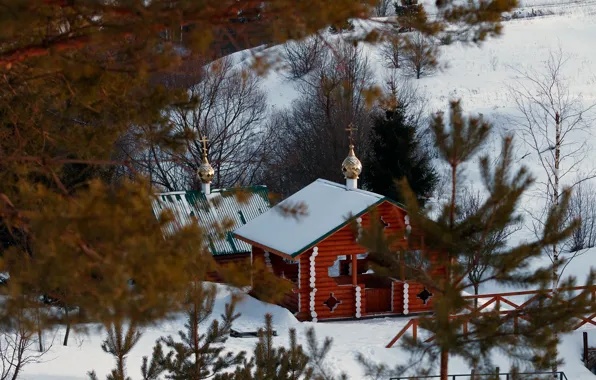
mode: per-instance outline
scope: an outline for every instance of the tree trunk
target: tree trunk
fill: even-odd
[[[475,282],[473,284],[474,291],[474,295],[479,295],[479,283]],[[474,308],[477,309],[478,307],[478,298],[474,298]]]
[[[43,346],[42,333],[41,328],[38,327],[37,334],[38,335],[39,351],[41,354],[43,351]]]
[[[69,335],[71,327],[70,321],[68,321],[66,325],[66,330],[63,343],[63,346],[67,346],[68,342]]]
[[[116,380],[124,380],[125,378],[125,367],[124,369],[125,364],[125,360],[123,355],[119,355],[121,356],[118,356],[118,362],[117,364],[118,376],[121,378]]]
[[[558,112],[556,112],[555,117],[556,126],[555,133],[556,131],[555,148],[555,154],[553,186],[553,202],[555,206],[559,206],[559,175],[560,161],[561,139],[561,129],[560,116]],[[553,302],[557,294],[558,282],[559,275],[558,271],[559,267],[559,257],[560,253],[558,245],[556,242],[553,246],[553,269],[552,290]],[[557,378],[558,367],[557,363],[558,355],[558,349],[555,347],[552,369],[553,373],[553,379],[556,380]],[[559,334],[555,333],[555,338],[557,338]]]
[[[69,336],[71,325],[71,323],[69,317],[68,307],[65,307],[66,325],[66,330],[63,343],[63,346],[67,346]]]
[[[442,349],[441,353],[440,362],[440,379],[443,380],[448,380],[448,366],[449,354],[447,350],[446,349]]]
[[[193,351],[195,362],[195,374],[197,377],[200,373],[201,365],[199,355],[200,357],[200,349],[199,344],[200,340],[199,335],[199,320],[198,322],[199,308],[198,301],[195,295],[195,299],[193,305],[193,315],[190,322],[192,323],[192,331],[193,335],[192,337],[193,347]]]

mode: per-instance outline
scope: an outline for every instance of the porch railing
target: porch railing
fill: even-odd
[[[537,301],[542,297],[552,299],[552,290],[548,289],[545,293],[536,290],[505,293],[487,294],[465,296],[464,298],[475,304],[467,307],[468,311],[483,312],[497,312],[502,316],[501,323],[512,322],[516,331],[519,323],[528,318],[520,311]],[[432,316],[422,316],[411,319],[397,334],[386,347],[390,348],[410,329],[414,340],[417,337],[419,324],[418,319],[433,318]],[[577,322],[573,329],[576,330],[586,325],[593,327],[596,326],[596,312],[589,315],[575,317]],[[463,335],[467,337],[470,320],[470,314],[463,312],[463,313],[450,316],[450,318],[462,320]],[[596,286],[561,288],[558,291],[590,291],[592,300],[596,301]],[[514,299],[521,296],[530,296],[521,302]],[[433,335],[424,341],[431,342],[435,339]],[[575,297],[567,301],[572,302]],[[481,301],[477,303],[473,302],[475,300]],[[501,308],[505,305],[505,309]]]

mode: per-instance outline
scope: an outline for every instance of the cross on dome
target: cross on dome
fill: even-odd
[[[348,155],[344,160],[342,164],[342,171],[346,179],[348,188],[353,189],[357,188],[357,184],[356,181],[359,177],[362,171],[362,165],[360,161],[356,156],[354,152],[353,135],[353,131],[358,130],[350,122],[349,127],[345,129],[348,133],[349,143],[349,151]]]
[[[203,145],[203,158],[206,158],[207,154],[207,142],[209,141],[204,135],[203,138],[199,140]]]
[[[357,129],[357,128],[352,125],[354,124],[350,123],[348,127],[348,128],[344,129],[348,132],[348,136],[349,140],[351,146],[353,146],[353,132],[358,130]]]

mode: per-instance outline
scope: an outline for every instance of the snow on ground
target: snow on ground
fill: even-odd
[[[407,364],[411,356],[397,346],[388,350],[384,347],[407,322],[409,318],[387,318],[353,321],[318,323],[300,323],[285,309],[246,297],[238,306],[242,315],[234,327],[240,330],[251,330],[262,326],[264,313],[273,314],[273,322],[279,336],[273,339],[275,344],[288,344],[288,328],[295,328],[304,344],[302,332],[307,328],[313,326],[320,341],[327,336],[333,338],[333,346],[327,361],[329,368],[336,373],[344,372],[348,374],[350,379],[363,379],[363,371],[355,359],[356,353],[362,353],[372,360],[390,365]],[[100,346],[104,334],[95,332],[88,335],[73,334],[68,347],[60,346],[63,330],[56,334],[55,344],[42,363],[27,366],[21,378],[25,380],[55,380],[59,379],[72,380],[86,379],[86,372],[94,368],[100,378],[104,378],[114,365],[112,357],[101,350]],[[154,343],[159,337],[170,334],[176,336],[178,329],[182,328],[184,321],[182,320],[164,323],[158,327],[148,328],[127,359],[128,374],[133,380],[140,379],[140,366],[143,356],[150,356]],[[566,363],[560,370],[564,371],[569,379],[584,380],[593,379],[593,375],[582,366],[580,358],[581,352],[581,330],[563,338],[560,350],[565,359]],[[231,350],[252,352],[256,338],[230,338],[225,345]],[[219,315],[224,309],[224,304],[229,301],[229,292],[221,285],[215,308],[214,315]],[[470,373],[463,362],[459,360],[451,360],[450,365],[450,373]],[[500,366],[502,372],[509,368],[509,362],[497,353],[494,357],[495,366]]]
[[[458,44],[441,47],[443,61],[449,65],[436,75],[415,81],[430,99],[429,111],[446,109],[449,99],[463,97],[465,112],[482,113],[496,122],[500,131],[515,131],[514,127],[502,116],[514,113],[512,100],[508,94],[506,84],[511,83],[515,75],[513,68],[532,67],[538,69],[547,58],[549,50],[560,46],[572,57],[565,73],[569,79],[571,92],[582,93],[586,105],[596,102],[596,21],[594,1],[573,1],[548,3],[543,0],[526,0],[522,3],[525,8],[550,9],[554,16],[506,21],[503,37],[485,43],[480,47]],[[346,371],[352,379],[362,379],[362,370],[353,357],[358,351],[372,359],[392,365],[406,363],[410,355],[398,348],[386,349],[385,345],[407,322],[408,318],[388,318],[371,320],[312,324],[299,322],[285,309],[247,298],[239,305],[242,315],[237,325],[241,330],[261,326],[264,313],[271,312],[274,316],[274,324],[280,335],[275,342],[287,343],[287,329],[294,326],[299,332],[314,325],[320,339],[326,336],[334,338],[334,344],[329,360],[330,367],[337,371]],[[45,358],[45,362],[28,366],[22,378],[46,380],[64,379],[69,380],[84,379],[86,371],[96,369],[101,378],[113,367],[112,358],[100,349],[103,333],[93,332],[87,335],[73,334],[68,347],[60,346],[62,331],[58,331],[54,347]],[[135,380],[139,378],[139,368],[142,356],[151,354],[153,344],[159,336],[174,334],[183,326],[183,320],[178,320],[147,329],[128,359],[129,375]],[[564,337],[559,349],[566,362],[562,369],[569,379],[593,379],[592,375],[580,364],[581,344],[581,330]],[[273,72],[264,77],[263,85],[272,108],[287,107],[298,96],[294,84],[279,73]],[[577,275],[581,282],[595,261],[596,248],[585,252],[570,263],[565,273]],[[368,53],[380,83],[387,72],[378,61],[374,48],[366,46]],[[251,350],[256,339],[232,339],[228,341],[231,350]],[[535,175],[542,177],[535,159],[531,155],[519,162],[528,165]],[[470,167],[466,177],[472,186],[480,187],[476,170]],[[462,362],[451,361],[451,373],[464,373],[469,371]],[[216,314],[220,312],[228,296],[224,291],[218,298]],[[234,56],[235,62],[245,65],[250,57],[243,53]],[[494,361],[504,370],[509,367],[507,360],[497,355]],[[486,148],[489,154],[496,156],[499,148],[497,143]],[[488,293],[504,289],[488,286],[481,290]],[[593,135],[577,136],[596,144]],[[596,161],[593,148],[586,165]],[[527,152],[520,148],[520,157]]]

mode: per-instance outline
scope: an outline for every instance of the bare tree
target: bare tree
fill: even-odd
[[[432,39],[425,37],[422,33],[416,32],[410,35],[409,35],[404,38],[404,45],[402,51],[402,55],[404,59],[404,67],[419,79],[420,77],[434,73],[438,69],[439,63],[438,61],[439,51],[437,44]]]
[[[374,15],[378,17],[382,17],[389,16],[392,8],[393,2],[393,0],[377,0],[377,1],[374,8]]]
[[[290,68],[290,76],[294,79],[299,78],[307,74],[317,67],[321,65],[327,52],[327,49],[323,40],[319,35],[314,35],[299,41],[289,41],[284,44],[284,54],[283,56],[285,64]]]
[[[278,112],[270,119],[267,169],[264,173],[263,181],[283,195],[287,195],[299,189],[318,177],[343,182],[343,177],[339,168],[348,151],[348,141],[345,129],[352,122],[358,129],[355,135],[357,155],[364,157],[368,132],[371,126],[371,121],[367,111],[367,91],[373,84],[373,77],[368,60],[359,47],[349,44],[339,43],[333,50],[322,66],[301,79],[299,89],[303,95],[289,108]]]
[[[260,78],[254,73],[235,67],[232,58],[226,57],[200,68],[200,72],[191,77],[199,81],[189,85],[190,102],[179,105],[170,110],[168,116],[172,127],[169,138],[174,139],[182,137],[185,142],[183,151],[176,151],[154,145],[150,139],[153,126],[136,126],[140,133],[132,132],[132,135],[143,135],[147,139],[138,147],[132,146],[130,153],[137,166],[141,171],[149,174],[153,183],[165,190],[176,190],[200,187],[196,178],[196,172],[202,161],[203,147],[199,140],[205,137],[209,140],[207,150],[211,164],[215,170],[213,185],[219,188],[254,182],[255,175],[260,169],[265,148],[264,132],[261,127],[267,114],[266,95],[261,88]]]
[[[42,358],[51,348],[53,340],[44,347],[40,340],[42,335],[38,334],[37,324],[27,316],[25,311],[21,311],[19,315],[14,315],[11,321],[0,329],[0,380],[14,380],[18,379],[24,367],[30,364],[40,362]]]
[[[477,252],[467,258],[467,262],[462,264],[467,268],[467,277],[474,290],[475,295],[479,295],[479,287],[484,281],[485,277],[492,275],[490,272],[490,263],[494,262],[493,257],[503,251],[506,247],[507,242],[511,235],[520,230],[522,226],[519,219],[512,219],[511,223],[502,229],[493,231],[485,235],[483,231],[479,231],[471,236],[466,237],[477,245]],[[470,218],[479,213],[481,206],[484,202],[482,195],[479,191],[475,192],[465,187],[460,198],[461,204],[459,207],[459,217],[463,220]],[[475,307],[477,307],[477,299],[474,299]],[[491,223],[487,219],[484,223]]]
[[[560,204],[564,184],[572,189],[581,183],[596,176],[596,171],[591,170],[570,181],[565,180],[571,174],[580,175],[580,165],[586,160],[589,148],[585,139],[580,136],[591,127],[591,112],[595,105],[584,106],[581,95],[571,93],[568,83],[563,73],[564,68],[569,59],[560,48],[550,52],[543,71],[514,69],[518,75],[516,81],[508,88],[521,116],[515,120],[524,141],[536,155],[543,170],[544,180],[536,182],[542,185],[538,191],[538,197],[543,199],[543,205],[539,211],[529,211],[532,221],[532,228],[537,236],[544,229],[548,209]],[[552,262],[552,288],[555,295],[562,273],[562,244],[553,244],[547,253]],[[553,373],[557,371],[557,359],[553,358]],[[565,258],[568,262],[573,256]]]
[[[403,37],[396,33],[387,37],[387,38],[379,48],[379,53],[383,61],[387,67],[396,69],[401,68],[404,58],[403,54],[404,42]]]
[[[575,252],[596,246],[596,189],[590,181],[580,181],[578,180],[570,199],[569,212],[569,219],[581,219],[581,226],[575,230],[567,248],[568,252]]]
[[[542,71],[514,69],[519,77],[508,88],[521,116],[514,120],[524,141],[536,155],[544,174],[544,179],[536,183],[541,185],[537,192],[544,202],[544,210],[554,204],[559,204],[563,185],[574,188],[583,182],[596,176],[596,169],[587,170],[582,164],[587,158],[589,147],[582,135],[588,131],[593,120],[592,111],[595,105],[584,106],[581,94],[572,94],[562,71],[569,60],[560,47],[557,51],[551,51]],[[561,250],[560,245],[554,245],[548,254],[555,264],[553,276],[553,287],[556,288],[560,275],[557,264],[560,258]],[[540,231],[543,227],[543,210],[531,213],[534,231]],[[572,179],[566,180],[572,175],[576,176]]]

